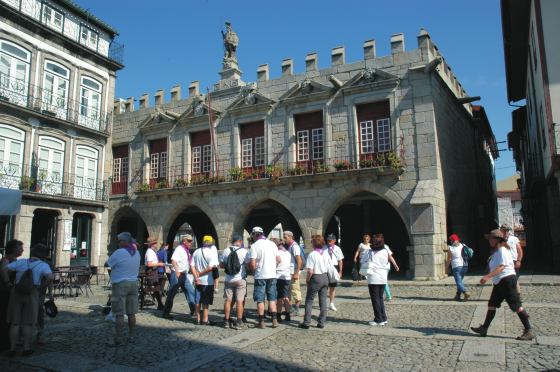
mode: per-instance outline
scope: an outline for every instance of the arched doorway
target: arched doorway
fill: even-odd
[[[141,217],[132,209],[128,207],[124,207],[118,211],[113,218],[111,229],[111,238],[108,251],[111,253],[117,249],[117,235],[123,232],[128,232],[136,239],[139,244],[138,248],[142,255],[142,261],[144,256],[146,246],[144,245],[149,235],[146,225]]]
[[[31,237],[30,247],[32,247],[40,243],[44,244],[48,250],[47,256],[54,264],[56,261],[57,235],[58,217],[60,214],[57,210],[41,209],[35,209],[32,222]]]
[[[297,242],[299,242],[302,238],[302,231],[297,220],[294,216],[288,209],[278,202],[270,199],[267,199],[254,207],[248,215],[242,225],[246,231],[250,233],[255,226],[262,227],[264,232],[265,236],[269,236],[271,233],[276,236],[284,231],[292,231]],[[278,227],[280,223],[281,229]]]
[[[174,241],[179,234],[179,240],[181,235],[188,234],[194,235],[197,245],[193,246],[193,249],[201,245],[205,235],[210,235],[214,239],[216,247],[220,249],[216,230],[214,225],[208,215],[200,208],[194,205],[190,205],[179,213],[169,228],[166,240],[170,247],[170,248],[174,248]]]
[[[380,196],[366,191],[361,191],[346,200],[338,207],[329,221],[324,232],[325,236],[332,233],[337,234],[337,243],[341,248],[345,257],[343,267],[344,272],[351,273],[354,257],[358,247],[363,241],[363,235],[384,234],[385,244],[389,246],[400,269],[398,273],[392,269],[390,276],[395,277],[406,276],[406,271],[410,269],[410,265],[406,248],[410,243],[408,231],[404,222],[397,210],[386,200]]]

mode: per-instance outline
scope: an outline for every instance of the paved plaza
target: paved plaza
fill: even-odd
[[[194,371],[261,371],[309,371],[383,370],[396,371],[499,371],[560,370],[560,289],[555,275],[525,275],[524,282],[534,282],[523,287],[523,299],[538,338],[530,343],[515,340],[522,330],[519,320],[507,307],[499,309],[486,338],[477,337],[468,327],[484,322],[491,285],[475,286],[476,274],[466,278],[473,299],[465,303],[453,301],[455,288],[448,279],[437,282],[392,281],[393,300],[387,302],[388,325],[381,327],[370,327],[367,322],[374,318],[366,284],[347,281],[337,291],[337,312],[329,311],[326,327],[318,330],[315,318],[309,331],[297,328],[303,317],[292,317],[292,322],[282,322],[278,328],[256,329],[256,305],[252,300],[252,283],[247,300],[249,330],[240,331],[223,328],[223,299],[217,295],[209,317],[219,323],[215,326],[198,326],[188,314],[188,306],[182,293],[176,297],[173,321],[161,319],[161,312],[149,307],[138,314],[136,343],[113,349],[104,344],[115,335],[114,324],[105,321],[101,305],[105,303],[109,292],[101,285],[93,285],[94,296],[57,300],[59,315],[54,319],[47,318],[45,345],[31,344],[37,353],[27,358],[0,356],[0,370],[35,371]],[[129,338],[125,324],[125,342]],[[313,315],[319,315],[317,305]]]

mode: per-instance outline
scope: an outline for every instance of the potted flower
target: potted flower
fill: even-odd
[[[173,184],[175,188],[176,187],[179,187],[188,186],[188,181],[182,178],[178,179],[176,179]]]
[[[240,181],[244,179],[244,174],[242,168],[241,168],[238,166],[234,167],[233,166],[230,170],[230,175],[233,181]]]
[[[203,175],[199,175],[195,177],[194,177],[191,182],[192,185],[199,185],[203,184],[208,183],[208,179]]]
[[[266,172],[269,178],[271,178],[273,182],[280,182],[279,178],[283,175],[283,170],[280,166],[272,165],[266,167]]]
[[[317,162],[316,163],[313,168],[313,171],[316,173],[326,172],[330,171],[330,166],[322,164],[323,163]]]
[[[156,183],[155,186],[156,189],[168,188],[169,186],[169,181],[168,183],[167,179],[165,179],[161,181]]]
[[[225,177],[221,176],[222,177],[214,176],[213,176],[208,179],[208,181],[211,183],[216,183],[225,182]]]
[[[150,185],[147,183],[143,183],[139,185],[138,190],[138,191],[142,192],[146,192],[150,190]]]
[[[353,169],[353,164],[345,160],[341,161],[339,161],[333,160],[333,166],[337,171],[344,170]]]

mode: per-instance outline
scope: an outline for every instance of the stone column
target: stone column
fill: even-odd
[[[29,254],[31,246],[31,237],[32,229],[33,213],[25,213],[23,210],[31,207],[22,205],[22,209],[20,213],[16,217],[16,226],[15,231],[14,238],[23,242],[24,251],[21,258],[29,258]]]

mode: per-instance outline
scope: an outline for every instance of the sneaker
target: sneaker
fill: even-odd
[[[111,340],[109,340],[106,344],[107,346],[112,347],[119,347],[124,346],[124,342],[121,340],[118,341],[115,339]]]
[[[114,315],[110,314],[106,316],[105,320],[109,322],[116,323],[116,317]]]
[[[371,326],[382,326],[383,324],[383,322],[378,322],[372,321],[368,323]]]
[[[461,300],[460,295],[461,294],[456,294],[454,298],[453,299],[457,301],[460,301]]]
[[[248,326],[244,323],[240,325],[236,323],[235,322],[232,326],[233,329],[239,330],[243,330],[248,329]]]
[[[329,309],[335,311],[337,311],[337,309],[332,301],[329,306]]]
[[[128,340],[128,343],[135,343],[135,336],[130,336]]]
[[[266,327],[265,323],[263,322],[265,321],[260,321],[255,324],[255,328],[265,329]]]
[[[215,288],[214,291],[216,294],[219,293],[219,289],[217,288]]]
[[[463,301],[467,301],[469,298],[471,294],[467,291],[465,293],[464,291],[464,296]]]
[[[272,327],[275,328],[279,326],[280,325],[277,319],[273,319],[272,322]]]
[[[488,328],[487,328],[482,325],[478,326],[480,327],[471,327],[471,330],[477,333],[482,337],[486,337],[487,336],[487,332]]]
[[[307,329],[311,328],[310,327],[309,325],[304,325],[306,324],[302,323],[298,325],[298,328]]]
[[[217,323],[213,321],[209,320],[205,322],[203,321],[202,320],[201,325],[212,326],[216,325]]]
[[[388,322],[387,321],[383,321],[382,323],[381,321],[381,325],[383,325],[383,326],[387,324]]]
[[[322,324],[317,324],[317,328],[323,329],[325,326]]]
[[[533,329],[527,329],[529,330],[524,330],[524,331],[522,335],[517,337],[516,339],[519,340],[532,340],[535,338],[535,334]]]
[[[299,316],[299,310],[294,308],[294,310],[292,310],[291,315],[294,316]]]
[[[291,321],[291,316],[289,312],[285,312],[284,314],[283,312],[284,318],[284,320],[287,321]]]
[[[392,299],[392,297],[388,297],[383,300],[385,301],[391,301]]]
[[[230,327],[230,323],[226,321],[224,324],[224,328],[229,329]]]

